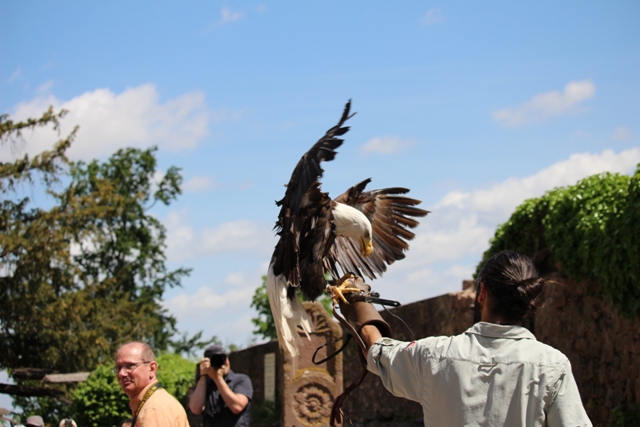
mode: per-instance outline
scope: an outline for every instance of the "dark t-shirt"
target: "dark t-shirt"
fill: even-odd
[[[229,409],[220,394],[215,383],[208,377],[206,381],[206,390],[205,409],[203,413],[203,427],[250,427],[250,409],[253,390],[250,378],[246,375],[242,374],[238,374],[230,370],[225,379],[230,389],[237,394],[242,394],[248,397],[249,402],[242,412],[235,414]]]

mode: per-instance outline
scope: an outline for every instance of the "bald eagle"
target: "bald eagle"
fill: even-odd
[[[306,300],[316,300],[327,288],[326,272],[336,279],[349,273],[373,279],[382,274],[390,264],[405,257],[404,253],[409,247],[407,242],[416,236],[409,230],[419,225],[414,217],[424,217],[429,212],[415,207],[421,201],[402,196],[409,189],[397,187],[370,191],[363,191],[371,179],[367,179],[350,188],[333,201],[327,193],[321,191],[319,179],[325,171],[320,167],[321,162],[334,160],[336,150],[344,141],[339,138],[350,129],[343,125],[350,117],[350,100],[346,105],[338,124],[327,131],[300,160],[294,170],[283,198],[275,203],[281,208],[274,229],[279,237],[269,267],[267,278],[267,291],[280,345],[285,350],[293,357],[299,354],[299,327],[308,337],[313,328],[295,292],[299,289]]]

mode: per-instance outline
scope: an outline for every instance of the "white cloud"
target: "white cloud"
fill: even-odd
[[[117,95],[108,89],[97,89],[91,92],[87,92],[68,101],[60,101],[52,95],[42,95],[30,101],[18,104],[14,109],[13,118],[17,120],[40,116],[51,104],[55,110],[64,109],[69,111],[68,115],[62,120],[61,135],[66,137],[76,125],[80,126],[77,136],[68,153],[72,159],[82,159],[86,160],[110,154],[120,147],[137,147],[146,148],[152,145],[158,145],[164,149],[179,150],[194,147],[209,134],[209,122],[216,119],[216,115],[207,108],[203,93],[197,92],[188,93],[161,104],[155,85],[148,84],[129,89]],[[50,129],[38,129],[32,133],[25,133],[25,151],[31,155],[46,149],[50,149],[59,136]],[[8,160],[13,158],[10,147],[4,146],[0,150],[0,160]],[[45,85],[42,90],[47,91],[51,86]]]
[[[271,230],[263,225],[247,220],[238,220],[222,224],[212,229],[204,229],[201,233],[201,247],[205,253],[212,255],[224,252],[233,251],[239,251],[255,249],[261,249],[266,241],[271,241],[273,238]]]
[[[37,87],[36,90],[37,93],[46,96],[49,92],[50,94],[52,87],[53,89],[54,84],[53,80],[50,80],[46,82]]]
[[[439,8],[435,8],[428,10],[425,14],[421,19],[421,24],[427,26],[434,25],[438,23],[443,22],[444,18]]]
[[[540,196],[546,191],[558,186],[572,185],[584,177],[606,171],[624,173],[630,172],[640,160],[640,148],[633,148],[617,154],[612,150],[606,150],[599,154],[587,153],[579,153],[571,155],[569,159],[559,162],[528,177],[522,178],[511,178],[485,189],[480,189],[470,193],[453,192],[446,195],[434,210],[451,206],[461,209],[468,209],[483,214],[503,216],[511,212],[526,199]]]
[[[611,139],[615,141],[626,141],[630,140],[632,136],[632,132],[631,131],[628,127],[624,126],[620,126],[615,128],[612,134]]]
[[[154,187],[156,187],[152,190],[154,191],[158,188],[157,187],[165,176],[166,175],[165,171],[156,170],[154,173],[151,181]]]
[[[240,289],[232,289],[223,294],[218,294],[214,292],[212,287],[207,286],[200,287],[195,293],[191,294],[182,293],[171,298],[167,301],[166,306],[170,308],[173,313],[185,313],[194,310],[209,310],[241,304],[246,307],[248,301],[250,301],[256,287],[254,283],[251,286]]]
[[[221,10],[222,22],[223,24],[236,21],[240,19],[243,15],[241,12],[235,12],[231,10],[231,9],[227,7],[223,7]]]
[[[172,290],[163,304],[179,321],[179,329],[193,331],[203,330],[206,338],[214,334],[223,340],[227,339],[230,343],[239,344],[239,337],[247,337],[251,335],[252,326],[250,318],[255,316],[255,312],[250,306],[253,294],[261,282],[261,276],[266,274],[269,255],[259,248],[241,251],[242,256],[247,255],[250,259],[236,263],[228,257],[222,258],[208,256],[192,262],[206,270],[205,274],[197,275],[199,283],[185,288]],[[193,246],[201,245],[199,238],[192,238],[189,244]],[[272,251],[274,242],[270,242],[267,250]],[[182,211],[182,221],[189,219]],[[191,248],[194,255],[199,248]],[[235,257],[236,253],[231,250]]]
[[[596,89],[595,84],[589,80],[569,82],[565,87],[562,93],[555,91],[536,95],[529,101],[519,106],[511,108],[498,109],[492,112],[492,117],[505,126],[511,127],[524,125],[542,121],[551,117],[564,115],[572,112],[576,112],[578,105],[594,96]]]
[[[237,272],[226,275],[225,282],[226,283],[233,286],[240,286],[244,285],[248,283],[252,283],[256,282],[256,278],[254,274],[249,274],[245,271],[240,271],[242,272]],[[265,271],[267,270],[262,270]]]
[[[47,61],[39,68],[41,72],[42,71],[54,68],[56,67],[56,64],[52,61]]]
[[[220,9],[220,18],[216,20],[210,25],[203,30],[206,32],[211,31],[222,26],[238,21],[243,18],[245,14],[242,12],[234,11],[229,7],[225,6]],[[266,6],[258,5],[251,10],[257,13],[263,13],[267,10]]]
[[[166,240],[167,250],[167,260],[179,262],[190,257],[190,250],[195,239],[196,238],[191,226],[187,225],[189,220],[186,208],[178,211],[171,211],[163,222],[167,230]]]
[[[617,153],[609,149],[597,154],[589,153],[574,154],[568,159],[552,165],[530,176],[519,178],[510,178],[491,186],[468,192],[457,191],[449,193],[433,206],[427,208],[433,212],[423,219],[415,231],[416,237],[411,243],[405,259],[390,266],[384,278],[372,285],[380,291],[383,297],[409,302],[461,290],[462,280],[470,278],[497,227],[508,219],[517,206],[529,198],[540,197],[547,191],[560,186],[573,185],[585,177],[604,172],[632,173],[640,160],[640,148],[636,147]]]
[[[409,148],[415,145],[415,139],[411,138],[407,138],[403,139],[398,137],[388,136],[376,137],[368,141],[361,146],[360,150],[365,153],[394,154]]]
[[[170,212],[164,222],[167,229],[167,257],[170,261],[177,262],[202,256],[212,256],[235,252],[251,254],[259,253],[267,258],[275,245],[275,239],[270,226],[248,220],[240,220],[223,223],[213,228],[204,228],[196,231],[191,227],[187,211],[183,210]]]
[[[248,337],[253,326],[250,320],[255,314],[250,307],[251,300],[260,281],[255,278],[259,276],[259,271],[232,273],[221,283],[212,282],[198,288],[193,292],[183,292],[167,299],[163,304],[179,321],[179,328],[193,331],[202,330],[207,338],[214,334],[223,340],[229,340],[229,343],[240,344],[237,337]]]
[[[18,67],[12,74],[7,81],[10,83],[16,81],[20,81],[24,80],[24,77],[22,73],[21,67]]]
[[[571,134],[570,139],[573,140],[589,139],[591,138],[591,134],[581,129],[577,129]]]
[[[224,6],[220,11],[220,19],[216,21],[208,28],[204,31],[208,31],[221,26],[237,21],[243,17],[243,12],[232,11],[229,7]]]
[[[182,188],[184,192],[197,192],[205,190],[214,187],[215,184],[212,178],[208,177],[203,177],[197,176],[190,179],[183,184]]]

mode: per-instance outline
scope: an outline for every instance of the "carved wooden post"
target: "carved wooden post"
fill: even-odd
[[[332,406],[335,398],[343,392],[343,362],[341,354],[319,365],[312,363],[314,353],[319,347],[323,346],[316,355],[316,361],[324,359],[327,355],[335,352],[336,348],[334,341],[342,336],[342,329],[328,314],[322,304],[305,302],[304,306],[311,318],[314,326],[314,332],[309,340],[301,333],[303,344],[300,350],[300,355],[292,359],[285,354],[283,372],[283,427],[313,427],[328,426]]]

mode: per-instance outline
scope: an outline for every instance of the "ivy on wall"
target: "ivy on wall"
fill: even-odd
[[[640,163],[633,176],[606,173],[590,176],[572,186],[553,189],[541,197],[527,200],[517,208],[509,220],[498,228],[477,269],[476,275],[485,260],[499,251],[508,249],[528,255],[533,259],[541,275],[560,268],[571,278],[599,284],[604,294],[609,298],[620,313],[629,317],[640,316]]]

